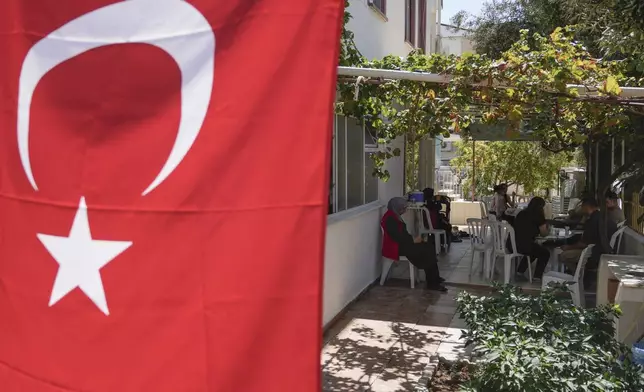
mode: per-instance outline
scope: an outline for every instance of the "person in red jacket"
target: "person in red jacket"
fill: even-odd
[[[398,260],[400,256],[405,256],[414,266],[425,271],[428,289],[444,292],[448,290],[441,284],[445,281],[440,276],[436,258],[433,247],[423,242],[421,237],[413,238],[406,229],[406,225],[402,217],[407,208],[407,201],[401,197],[395,197],[390,200],[388,204],[388,210],[384,215],[381,221],[381,226],[384,232],[382,250],[383,256],[394,260]]]

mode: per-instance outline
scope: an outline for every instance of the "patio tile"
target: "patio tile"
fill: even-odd
[[[455,290],[449,290],[449,291],[440,296],[428,298],[430,300],[428,305],[449,306],[456,306],[456,298],[458,294]]]
[[[448,314],[453,316],[456,312],[455,300],[454,302],[454,306],[450,306],[439,304],[435,305],[431,305],[426,308],[426,313],[443,314]]]
[[[402,323],[416,324],[421,317],[423,313],[426,306],[419,306],[415,307],[409,307],[407,308],[403,307],[397,312],[395,316],[395,320]]]
[[[408,313],[406,313],[402,310],[388,313],[373,311],[365,311],[360,314],[360,318],[370,320],[384,322],[396,322],[415,323],[420,316]]]
[[[363,349],[359,350],[353,350],[346,348],[338,353],[324,368],[325,372],[336,374],[344,378],[348,377],[355,381],[362,380],[362,376],[377,373],[383,369],[386,364],[390,361],[391,357],[390,353],[386,353],[375,355],[371,352]]]
[[[461,338],[462,334],[462,329],[460,328],[449,327],[444,330],[444,333],[442,338],[442,342],[453,343],[465,343],[465,340]]]
[[[324,333],[323,340],[324,344],[331,340],[347,328],[353,319],[353,315],[348,312],[339,319]]]
[[[450,328],[461,329],[465,329],[468,327],[467,326],[464,320],[462,319],[457,315],[455,315],[451,322],[449,326]]]
[[[335,359],[332,363],[323,370],[322,378],[323,384],[323,391],[328,392],[337,392],[360,391],[369,390],[370,385],[372,384],[385,367],[387,363],[372,363],[368,364],[354,363],[346,363]]]
[[[345,315],[325,333],[325,345],[320,357],[323,373],[323,392],[373,391],[395,391],[400,392],[413,391],[416,383],[422,377],[431,357],[439,352],[451,359],[468,354],[464,350],[460,328],[447,328],[459,326],[456,311],[456,297],[463,289],[451,288],[446,294],[419,289],[411,290],[403,280],[401,286],[390,285],[389,281],[385,286],[375,286],[351,306]],[[468,288],[467,292],[479,292]]]
[[[429,362],[429,357],[415,361],[397,358],[392,360],[384,370],[377,377],[371,386],[370,391],[375,392],[402,392],[413,391],[418,381],[422,376],[425,368]]]
[[[431,326],[446,327],[450,325],[452,318],[453,320],[453,315],[445,314],[424,314],[417,323],[420,325],[426,325]]]
[[[413,341],[407,340],[408,341],[401,340],[392,347],[392,356],[402,356],[408,358],[412,358],[416,360],[420,358],[430,357],[437,352],[440,345],[439,341],[432,341],[424,340]]]
[[[436,354],[440,357],[446,360],[451,362],[460,360],[469,359],[471,352],[467,349],[463,343],[442,342],[439,347]]]

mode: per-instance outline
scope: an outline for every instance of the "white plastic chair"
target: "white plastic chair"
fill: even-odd
[[[619,249],[623,235],[624,232],[627,226],[623,225],[622,226],[618,228],[618,229],[612,236],[609,243],[611,249],[615,254],[619,254]]]
[[[476,218],[468,218],[466,221],[468,226],[471,244],[471,249],[470,276],[472,275],[475,254],[478,253],[481,259],[482,269],[486,277],[488,275],[490,260],[494,251],[494,240],[493,231],[490,221]]]
[[[627,221],[625,219],[624,221],[620,221],[622,222],[617,223],[617,227],[618,229],[624,227]]]
[[[383,286],[387,278],[389,272],[393,264],[398,261],[405,261],[409,262],[409,266],[411,286],[412,289],[415,288],[416,281],[420,282],[420,277],[417,268],[404,256],[399,256],[399,260],[395,260],[382,256],[382,269],[380,281],[380,285]],[[384,230],[381,225],[381,235],[384,239]]]
[[[494,236],[494,252],[491,266],[489,279],[492,279],[495,270],[497,257],[503,257],[504,261],[504,280],[505,284],[509,284],[513,269],[512,267],[513,261],[517,258],[522,258],[526,256],[517,252],[515,233],[513,227],[508,223],[503,221],[501,222],[490,222],[492,225]],[[531,258],[527,256],[529,279],[532,283],[532,273]],[[508,238],[510,238],[512,252],[508,252],[506,245]]]
[[[440,229],[434,229],[432,224],[430,212],[427,208],[421,208],[421,221],[419,225],[419,234],[422,235],[426,234],[429,235],[433,235],[435,244],[436,254],[440,254],[441,246],[441,238],[444,237],[445,244],[447,244],[447,235],[446,230]],[[423,220],[423,216],[426,217],[429,226],[428,230],[424,225]]]
[[[544,274],[542,280],[542,291],[551,283],[570,283],[569,288],[571,292],[573,302],[577,307],[585,307],[585,300],[583,284],[583,278],[585,270],[585,267],[592,253],[593,245],[589,245],[582,251],[574,276],[566,273],[551,271]]]

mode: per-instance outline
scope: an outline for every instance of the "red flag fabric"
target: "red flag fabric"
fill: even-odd
[[[0,389],[4,392],[175,392],[312,391],[320,389],[321,291],[332,108],[343,0],[127,0],[4,0],[0,5],[0,251]]]

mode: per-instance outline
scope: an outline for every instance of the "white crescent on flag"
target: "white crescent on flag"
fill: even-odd
[[[31,104],[34,92],[41,79],[52,69],[70,59],[96,48],[118,44],[143,43],[155,46],[167,52],[176,62],[181,72],[181,118],[175,142],[167,160],[159,173],[142,194],[148,194],[164,181],[184,159],[197,137],[205,119],[211,98],[214,75],[215,36],[211,26],[202,14],[190,4],[182,0],[129,0],[106,6],[83,15],[54,31],[35,44],[26,55],[20,74],[19,85],[17,135],[20,158],[25,173],[34,190],[38,190],[31,166],[29,151],[29,128]],[[189,36],[189,45],[185,40]]]

